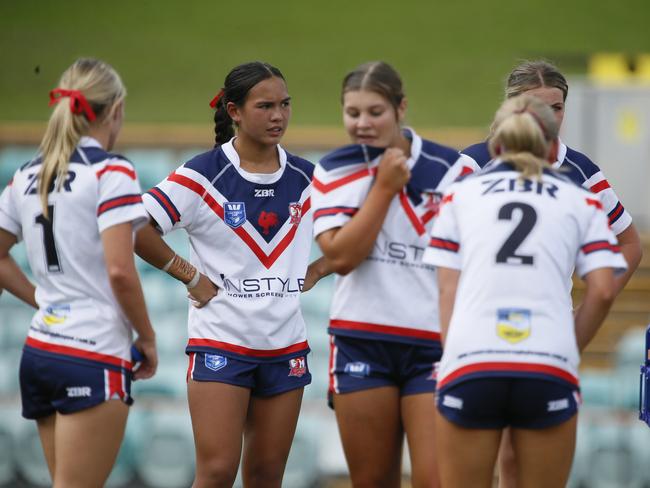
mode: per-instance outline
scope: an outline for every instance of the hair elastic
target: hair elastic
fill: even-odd
[[[224,90],[223,87],[211,101],[209,105],[210,105],[211,108],[216,108],[217,105],[221,99],[224,95]]]
[[[49,106],[52,106],[58,102],[64,97],[70,97],[70,111],[74,114],[80,114],[84,113],[89,122],[93,122],[96,118],[95,114],[87,100],[81,91],[77,90],[69,90],[57,88],[50,91],[50,99]]]

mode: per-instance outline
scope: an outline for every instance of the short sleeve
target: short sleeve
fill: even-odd
[[[357,212],[363,203],[373,180],[372,173],[366,165],[357,165],[353,168],[343,171],[327,172],[318,164],[314,171],[312,190],[314,233],[315,237],[328,230],[344,226]]]
[[[111,226],[123,223],[131,222],[135,230],[145,224],[148,220],[148,216],[142,202],[141,189],[136,173],[131,163],[125,160],[117,158],[107,160],[97,173],[99,198],[98,197],[97,216],[100,233]]]
[[[146,192],[143,196],[143,201],[148,213],[156,223],[163,235],[173,230],[188,227],[192,224],[195,213],[201,202],[200,195],[206,193],[205,187],[210,183],[197,181],[196,178],[202,178],[198,173],[182,166],[158,184]]]
[[[452,185],[444,195],[439,210],[438,216],[434,222],[428,247],[423,256],[423,261],[436,266],[457,269],[461,269],[461,263],[459,233],[454,200],[456,185]]]
[[[596,200],[587,198],[587,204],[594,208],[591,210],[588,224],[584,228],[581,237],[581,246],[576,261],[576,271],[581,278],[595,269],[609,267],[614,268],[615,274],[622,274],[627,268],[627,264],[622,254],[618,245],[616,237],[608,225],[608,218]]]
[[[0,228],[4,229],[17,237],[19,242],[22,238],[22,228],[20,216],[14,199],[13,190],[13,179],[4,189],[0,197]]]
[[[632,217],[623,206],[614,190],[601,170],[599,170],[584,182],[583,186],[596,195],[603,206],[603,209],[607,215],[608,221],[615,235],[619,235],[632,224]]]

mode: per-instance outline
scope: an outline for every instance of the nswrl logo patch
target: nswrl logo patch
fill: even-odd
[[[506,308],[497,310],[497,335],[501,338],[512,344],[520,342],[524,340],[530,336],[531,328],[531,311],[527,309]]]
[[[226,224],[233,228],[236,228],[242,225],[246,220],[246,211],[244,202],[224,202],[224,220]]]
[[[227,358],[223,356],[212,354],[207,354],[206,352],[204,363],[207,368],[213,371],[217,371],[223,368],[227,365]]]

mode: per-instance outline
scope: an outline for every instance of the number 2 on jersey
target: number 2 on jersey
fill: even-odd
[[[521,218],[517,225],[501,247],[496,256],[496,263],[531,265],[534,263],[534,257],[529,255],[521,255],[515,254],[518,248],[530,233],[536,224],[537,216],[535,209],[530,205],[520,202],[511,202],[506,204],[499,210],[498,217],[499,220],[513,220],[514,209],[519,209],[521,212]]]
[[[58,254],[56,248],[53,229],[54,217],[54,205],[49,205],[48,210],[49,220],[42,213],[35,217],[35,223],[42,226],[43,238],[47,268],[48,272],[55,273],[61,272],[61,268]]]

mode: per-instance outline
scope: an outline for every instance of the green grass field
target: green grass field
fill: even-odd
[[[340,82],[346,71],[367,60],[382,59],[392,63],[402,73],[410,103],[409,123],[421,127],[480,126],[488,123],[500,99],[503,77],[520,58],[545,56],[570,73],[584,72],[588,54],[599,51],[650,52],[648,25],[650,6],[649,0],[572,0],[524,1],[518,0],[402,1],[334,0],[317,2],[292,0],[267,3],[259,0],[221,1],[130,0],[90,1],[0,0],[0,121],[44,120],[48,117],[47,96],[63,69],[79,56],[96,56],[111,62],[121,73],[129,90],[127,119],[136,122],[212,122],[208,103],[233,65],[258,58],[275,64],[285,73],[294,102],[293,124],[338,125],[340,120],[339,99]]]

